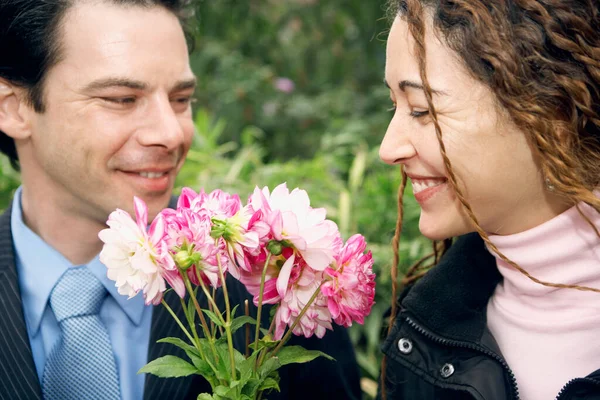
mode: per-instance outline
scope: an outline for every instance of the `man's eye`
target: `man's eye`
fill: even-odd
[[[111,103],[123,105],[134,104],[137,98],[133,97],[105,97],[107,98],[103,98],[103,100]]]
[[[196,100],[189,96],[187,97],[178,97],[173,99],[172,101],[176,103],[183,104],[189,104],[195,101]]]
[[[429,114],[429,111],[413,111],[415,110],[411,111],[409,115],[414,118],[420,118],[425,116]]]

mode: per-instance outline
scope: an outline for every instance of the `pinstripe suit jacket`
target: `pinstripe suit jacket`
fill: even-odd
[[[0,216],[0,400],[42,400],[42,395],[29,341],[23,312],[17,274],[14,247],[10,226],[11,207]],[[334,362],[320,358],[308,364],[288,365],[280,370],[280,393],[268,395],[266,399],[312,399],[310,400],[360,399],[359,374],[353,349],[346,330],[336,326],[334,331],[330,332],[322,339],[309,339],[294,337],[289,343],[323,351],[334,357],[338,361]],[[177,400],[196,399],[198,393],[211,392],[208,384],[201,376],[171,379],[160,379],[147,374],[144,391],[144,400],[156,400],[160,399]],[[183,337],[179,329],[163,306],[158,306],[153,311],[148,361],[169,354],[178,355],[185,359],[185,354],[172,345],[155,343],[159,339],[169,336]],[[228,278],[228,287],[232,304],[242,304],[245,299],[251,299],[243,286],[235,280]],[[183,313],[177,296],[172,290],[164,298],[183,319]],[[240,329],[234,337],[235,347],[241,350],[245,345],[244,329]],[[199,298],[202,308],[208,308],[206,298]],[[264,314],[263,323],[268,324],[268,309]],[[255,309],[251,309],[250,313],[255,315]],[[224,299],[220,298],[216,301],[222,303]]]

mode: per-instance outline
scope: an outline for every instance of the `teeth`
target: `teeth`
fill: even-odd
[[[445,183],[445,181],[439,180],[412,180],[413,193],[418,193],[429,188],[441,185],[441,184]]]
[[[162,177],[162,176],[166,174],[163,172],[140,172],[139,175],[145,178],[148,178],[153,179]]]

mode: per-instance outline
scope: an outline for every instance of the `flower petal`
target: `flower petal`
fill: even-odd
[[[146,230],[148,218],[148,209],[144,201],[136,196],[134,196],[134,210],[135,210],[137,225],[144,233]]]
[[[291,273],[292,268],[295,260],[295,254],[292,254],[286,261],[283,265],[280,272],[279,276],[277,279],[277,291],[281,297],[284,297],[286,293]]]

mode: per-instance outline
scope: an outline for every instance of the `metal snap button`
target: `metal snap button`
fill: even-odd
[[[447,378],[451,376],[455,371],[453,364],[447,363],[443,365],[440,371],[440,373],[443,378]]]
[[[412,352],[413,346],[412,342],[410,339],[406,338],[401,338],[398,342],[398,347],[400,352],[404,354],[408,354]]]

